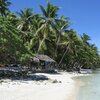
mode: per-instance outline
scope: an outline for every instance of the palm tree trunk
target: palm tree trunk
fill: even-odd
[[[59,34],[56,45],[55,53],[54,57],[56,57],[57,53],[58,47],[60,40],[60,36]]]
[[[68,50],[67,47],[66,49],[58,65],[59,66],[62,62],[62,61],[64,58]]]
[[[45,39],[46,38],[43,38],[40,44],[38,50],[38,54],[40,50]]]
[[[56,37],[57,35],[56,41],[57,41],[56,45],[55,54],[53,58],[55,58],[57,54],[58,47],[60,40],[61,36],[61,32],[55,27],[54,23],[49,22],[54,30],[56,31]]]

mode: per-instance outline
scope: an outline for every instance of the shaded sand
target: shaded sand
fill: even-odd
[[[14,81],[8,80],[4,80],[4,82],[0,83],[0,100],[75,100],[76,96],[78,92],[79,88],[77,88],[78,84],[73,80],[72,79],[72,78],[74,75],[66,73],[67,72],[62,72],[59,74],[49,74],[39,73],[35,75],[44,75],[50,79],[51,80],[40,81],[31,81],[33,80],[25,81],[19,81],[21,80]],[[53,82],[52,80],[57,80],[57,83],[51,83]]]

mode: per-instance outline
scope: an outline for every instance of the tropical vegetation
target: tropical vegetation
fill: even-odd
[[[30,58],[34,56],[34,54],[44,54],[49,56],[54,59],[57,63],[57,67],[60,69],[71,70],[75,70],[83,67],[84,68],[94,68],[99,67],[100,63],[100,57],[99,52],[95,44],[90,43],[90,38],[88,34],[84,33],[82,34],[84,35],[78,35],[78,34],[74,29],[70,29],[70,25],[69,18],[64,16],[60,16],[58,15],[59,7],[56,6],[50,3],[47,3],[46,8],[41,5],[39,6],[42,13],[42,15],[38,13],[34,13],[34,12],[31,8],[27,8],[23,10],[18,11],[16,14],[12,12],[9,10],[9,6],[12,4],[6,0],[1,0],[0,3],[0,64],[17,64],[21,64],[28,65],[29,62],[30,64]]]

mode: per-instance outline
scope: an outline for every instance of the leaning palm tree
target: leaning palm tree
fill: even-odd
[[[44,7],[40,5],[40,8],[42,12],[43,16],[41,20],[41,24],[42,23],[39,28],[36,32],[35,36],[39,35],[38,36],[40,35],[38,34],[42,34],[42,38],[43,37],[40,41],[39,47],[38,50],[38,54],[39,52],[43,46],[43,43],[45,46],[46,43],[44,42],[48,39],[49,41],[48,36],[50,37],[50,33],[51,35],[52,33],[56,35],[54,35],[55,39],[55,45],[56,43],[55,47],[56,46],[54,57],[55,56],[57,51],[59,40],[60,42],[60,37],[63,31],[67,26],[68,28],[68,22],[64,17],[58,18],[58,17],[57,13],[59,9],[58,7],[53,5],[54,4],[48,3],[47,2],[47,6],[45,9]]]
[[[38,49],[38,54],[41,49],[44,43],[48,36],[51,32],[49,31],[54,31],[55,28],[57,32],[58,31],[55,27],[55,20],[57,17],[57,11],[60,9],[58,7],[53,5],[54,4],[48,3],[47,4],[46,10],[43,6],[40,5],[40,8],[42,12],[43,16],[41,20],[41,24],[38,30],[36,31],[35,36],[38,36],[36,35],[41,34],[43,38],[40,40],[39,48]]]
[[[61,64],[63,60],[67,53],[68,56],[71,55],[75,57],[77,54],[77,49],[76,51],[77,47],[76,49],[77,45],[81,44],[80,43],[80,40],[78,38],[76,34],[76,32],[71,29],[72,30],[67,30],[64,34],[62,41],[59,45],[63,46],[64,48],[64,53],[63,53],[61,58],[59,62],[59,66]],[[63,50],[62,49],[62,51],[63,51]]]
[[[96,66],[96,64],[98,61],[98,52],[96,47],[94,47],[96,46],[92,44],[92,46],[89,42],[90,38],[87,34],[84,33],[82,37],[81,35],[81,44],[79,49],[78,50],[78,57],[77,55],[76,60],[79,65],[80,66],[86,68],[90,68],[91,66],[91,68],[95,66]]]
[[[59,45],[61,41],[61,37],[65,34],[66,29],[68,28],[70,24],[68,20],[68,18],[66,18],[63,16],[59,17],[61,18],[55,20],[56,24],[55,26],[56,28],[59,32],[59,34],[57,34],[56,45],[55,54],[57,57],[57,50]]]

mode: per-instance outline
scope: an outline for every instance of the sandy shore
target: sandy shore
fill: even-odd
[[[76,75],[72,74],[70,74],[66,72],[62,72],[59,74],[49,74],[39,73],[35,75],[44,75],[50,79],[51,80],[47,80],[40,82],[42,81],[31,81],[33,80],[25,81],[21,81],[19,80],[15,81],[13,80],[14,81],[8,80],[4,80],[4,82],[0,83],[0,100],[75,100],[76,92],[75,90],[77,90],[75,84],[76,86],[76,82],[71,78]]]

